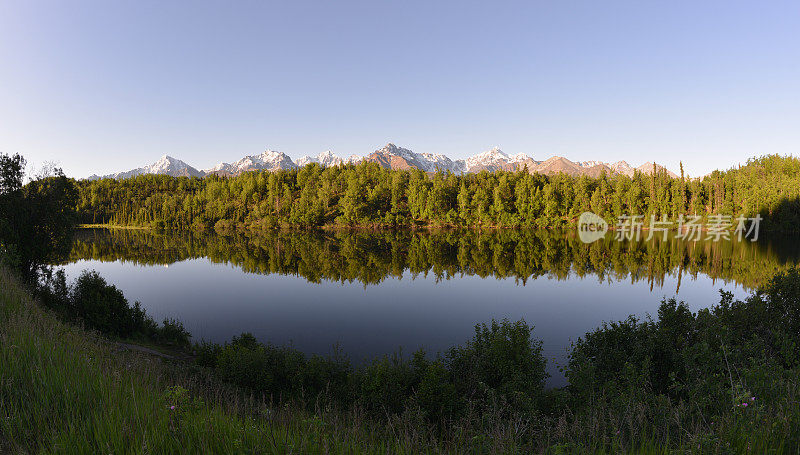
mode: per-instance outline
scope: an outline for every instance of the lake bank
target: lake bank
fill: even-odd
[[[660,453],[664,450],[715,452],[720,450],[793,453],[800,445],[795,429],[800,422],[800,371],[797,366],[780,366],[795,354],[771,352],[752,339],[742,346],[740,333],[731,333],[705,353],[698,351],[707,330],[728,326],[750,333],[763,333],[762,322],[774,319],[753,299],[743,302],[744,314],[730,313],[724,302],[711,313],[689,315],[677,304],[662,305],[656,325],[623,322],[591,332],[577,347],[569,370],[575,381],[569,388],[549,393],[534,387],[536,374],[523,375],[530,383],[518,381],[513,371],[538,364],[536,339],[521,338],[526,326],[490,324],[477,331],[474,339],[446,356],[441,362],[402,361],[386,356],[361,370],[369,379],[354,389],[360,411],[327,406],[307,408],[299,401],[292,407],[238,399],[219,379],[254,390],[291,397],[283,387],[299,387],[295,393],[324,386],[326,398],[336,401],[337,364],[312,359],[285,363],[296,355],[289,350],[255,342],[243,336],[226,345],[199,349],[214,377],[198,381],[202,372],[189,372],[180,364],[117,351],[92,334],[56,321],[51,314],[42,311],[8,273],[0,270],[0,323],[4,342],[0,344],[0,404],[11,413],[0,429],[2,448],[37,451],[62,443],[89,452],[99,448],[147,447],[160,450],[244,453],[252,451],[282,452],[381,453],[387,451],[442,453],[577,452]],[[800,295],[793,294],[800,276],[795,272],[765,291],[767,302],[792,302],[790,308],[800,308]],[[495,391],[470,395],[462,390],[476,374],[488,376],[477,381]],[[533,417],[537,423],[509,433],[503,429]],[[513,346],[519,342],[531,349],[521,364]],[[729,384],[726,375],[709,373],[735,367],[738,377]],[[674,389],[660,378],[677,378],[687,389]],[[616,355],[632,361],[630,372],[611,359]],[[394,430],[388,433],[381,430],[388,409]],[[800,321],[792,317],[784,320],[789,336]],[[764,352],[767,363],[751,363],[755,352]],[[637,342],[620,344],[612,341],[622,335]],[[322,374],[323,382],[300,380]],[[71,421],[69,435],[58,431]],[[472,396],[466,409],[460,402],[466,396]],[[675,360],[689,362],[685,371]],[[753,319],[741,319],[742,315],[753,313]],[[118,428],[131,428],[121,436]],[[436,415],[453,417],[439,421]]]
[[[181,320],[196,339],[222,343],[247,330],[261,341],[292,345],[306,354],[328,355],[335,344],[359,366],[402,347],[407,356],[423,346],[432,356],[468,339],[475,322],[501,318],[522,319],[535,326],[548,360],[549,386],[561,386],[567,382],[557,365],[563,364],[570,343],[604,321],[656,314],[661,298],[675,296],[697,311],[718,300],[720,287],[740,297],[798,261],[791,248],[774,244],[661,241],[631,243],[611,241],[585,244],[575,237],[544,231],[525,233],[515,231],[363,232],[281,232],[255,236],[139,231],[84,231],[77,236],[66,270],[73,278],[86,268],[96,269],[159,321],[167,317]]]

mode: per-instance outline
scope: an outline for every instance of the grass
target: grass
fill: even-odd
[[[369,416],[357,404],[345,410],[333,408],[328,400],[306,397],[302,402],[273,405],[269,397],[254,396],[218,381],[210,372],[180,361],[166,360],[138,352],[119,350],[116,344],[94,333],[63,322],[37,304],[12,273],[0,267],[0,453],[120,453],[129,454],[214,453],[382,453],[638,453],[657,454],[680,453],[798,453],[800,446],[800,378],[797,370],[778,370],[743,379],[764,384],[754,407],[729,411],[709,422],[686,402],[671,402],[664,396],[649,401],[621,392],[610,397],[594,397],[574,412],[566,409],[530,419],[504,415],[503,408],[469,410],[464,420],[450,423],[447,434],[438,433],[410,408],[399,415]]]
[[[62,323],[39,307],[15,278],[7,270],[0,270],[0,453],[361,453],[412,452],[406,446],[407,442],[360,424],[358,415],[341,416],[324,409],[308,411],[287,406],[276,409],[259,400],[215,382],[202,372],[191,370],[188,365],[163,361],[143,354],[116,350],[113,344],[93,333]]]

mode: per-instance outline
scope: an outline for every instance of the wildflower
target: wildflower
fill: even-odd
[[[745,402],[743,403],[742,404],[743,407],[747,407],[748,405],[749,404]]]
[[[170,410],[175,410],[175,406],[173,404],[171,407],[170,405]]]
[[[751,397],[751,401],[755,401],[756,399],[756,397]]]

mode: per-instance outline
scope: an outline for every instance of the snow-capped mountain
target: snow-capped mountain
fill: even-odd
[[[483,171],[481,170],[493,171],[501,169],[509,163],[510,157],[498,147],[495,147],[489,150],[470,157],[465,160],[466,170],[469,172]]]
[[[117,179],[128,178],[143,174],[158,174],[176,176],[201,177],[205,174],[190,166],[184,162],[169,156],[165,154],[158,160],[154,163],[146,166],[123,172],[101,176],[93,175],[88,178],[91,180],[105,178],[112,178]]]
[[[434,172],[438,169],[443,171],[462,172],[458,165],[447,157],[439,154],[421,153],[416,153],[410,150],[388,143],[387,145],[364,158],[364,160],[377,163],[386,168],[397,169],[420,169],[426,172]]]
[[[364,160],[366,158],[365,157],[358,155],[353,154],[347,159],[347,163],[352,164],[357,164]]]
[[[652,174],[654,163],[646,163],[636,169],[624,161],[609,163],[598,161],[573,162],[563,157],[556,156],[543,161],[537,161],[524,153],[509,155],[497,147],[464,159],[453,160],[443,154],[419,153],[388,143],[387,145],[366,156],[352,155],[346,160],[329,151],[322,152],[315,157],[305,156],[295,162],[284,153],[268,150],[258,155],[246,156],[233,163],[222,162],[211,168],[199,171],[180,160],[165,155],[153,164],[125,172],[103,176],[114,178],[125,178],[143,174],[163,174],[177,176],[201,177],[212,174],[223,175],[238,175],[244,172],[261,170],[272,171],[292,169],[312,163],[318,163],[325,167],[349,164],[357,164],[363,161],[374,162],[386,168],[397,169],[419,169],[426,172],[448,171],[456,174],[499,171],[514,171],[526,169],[530,173],[538,173],[551,175],[562,173],[574,176],[584,175],[596,178],[604,174],[610,175],[617,174],[632,176],[637,172]],[[666,170],[663,166],[655,164],[657,170]],[[103,178],[93,174],[90,179]],[[667,171],[670,176],[677,177],[673,172]]]
[[[215,166],[204,171],[207,174],[236,175],[245,172],[259,170],[266,170],[271,171],[291,169],[297,167],[290,157],[281,152],[268,150],[258,155],[247,156],[235,162],[230,164],[222,162]]]
[[[513,156],[509,156],[497,147],[465,159],[453,160],[443,154],[423,153],[417,153],[390,143],[381,149],[377,150],[365,158],[365,160],[377,163],[386,168],[399,169],[407,169],[416,168],[426,172],[447,171],[459,174],[484,171],[509,170],[516,170],[525,165],[530,169],[538,163],[525,154],[521,153]]]
[[[301,167],[311,163],[317,163],[324,167],[340,165],[345,161],[329,150],[319,154],[315,157],[311,157],[307,155],[302,157],[296,161],[296,166]]]
[[[529,170],[540,163],[523,153],[521,153],[511,156],[505,153],[498,147],[494,147],[489,150],[470,157],[465,160],[460,160],[456,162],[464,162],[463,172],[474,173],[474,172],[487,171],[491,172],[499,170],[513,171],[523,167],[524,165],[528,165]]]
[[[437,170],[446,171],[450,171],[456,173],[463,173],[463,160],[458,160],[454,161],[442,154],[421,153],[422,160],[427,163],[427,167],[426,172],[436,172]]]
[[[614,163],[609,165],[609,166],[613,172],[631,177],[635,174],[635,169],[631,166],[625,161],[619,161]]]
[[[656,172],[665,171],[669,176],[674,178],[678,177],[676,174],[668,170],[664,167],[654,162],[646,162],[646,163],[638,167],[637,170],[647,175],[651,175],[655,167]]]
[[[524,153],[517,153],[519,154],[509,156],[510,162],[519,163],[527,161],[533,159]]]

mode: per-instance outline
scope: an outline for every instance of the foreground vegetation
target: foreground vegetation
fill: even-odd
[[[190,334],[186,331],[181,322],[173,319],[164,319],[161,325],[148,316],[138,301],[131,305],[117,287],[108,284],[100,275],[93,271],[84,271],[69,287],[63,269],[53,273],[47,274],[36,287],[34,293],[42,304],[62,319],[68,322],[79,323],[113,338],[128,339],[169,345],[179,348],[189,347]]]
[[[545,361],[532,327],[524,322],[494,321],[476,326],[474,339],[439,355],[387,356],[355,368],[344,356],[308,357],[291,348],[261,343],[246,333],[223,345],[203,343],[195,346],[198,355],[193,363],[154,359],[118,351],[102,337],[57,320],[54,314],[42,310],[7,271],[0,272],[0,412],[0,440],[11,451],[280,453],[325,452],[574,453],[597,452],[795,453],[800,447],[800,274],[792,268],[743,301],[734,301],[724,292],[720,303],[695,314],[673,299],[662,303],[657,319],[640,321],[633,318],[608,324],[588,333],[574,345],[565,369],[570,385],[562,389],[545,390]]]
[[[712,214],[750,217],[761,213],[764,229],[796,231],[800,225],[800,159],[768,156],[751,160],[744,166],[723,172],[717,171],[700,179],[672,178],[663,171],[648,175],[638,172],[632,177],[620,175],[603,175],[599,178],[530,174],[526,170],[459,175],[439,172],[430,175],[418,170],[388,170],[373,162],[324,168],[314,164],[288,171],[246,173],[240,176],[195,178],[146,175],[120,180],[107,179],[79,182],[78,212],[83,223],[104,223],[178,229],[215,229],[225,231],[243,228],[261,231],[277,227],[370,226],[473,226],[554,228],[571,226],[583,211],[593,211],[613,225],[620,215],[664,216],[675,221],[681,215],[698,215],[705,219]]]
[[[192,371],[185,365],[158,360],[129,352],[121,352],[98,335],[59,321],[36,305],[23,286],[6,270],[0,270],[0,452],[17,453],[305,453],[313,452],[370,453],[403,452],[403,443],[377,426],[369,426],[358,415],[336,414],[324,409],[307,409],[297,406],[275,407],[218,383],[201,372]]]

